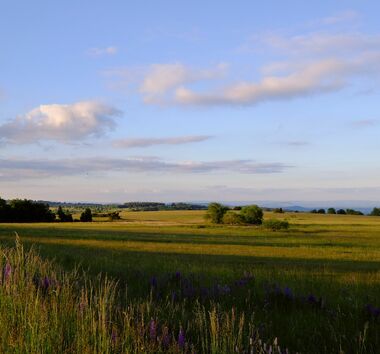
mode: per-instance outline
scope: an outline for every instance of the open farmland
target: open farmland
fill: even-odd
[[[121,221],[114,222],[98,219],[92,223],[0,224],[1,243],[12,245],[16,231],[25,246],[34,245],[43,257],[54,259],[64,269],[70,270],[78,265],[89,271],[92,277],[101,272],[119,281],[120,289],[127,285],[127,301],[136,304],[150,298],[154,303],[156,317],[169,322],[163,303],[185,302],[179,314],[171,315],[170,321],[181,323],[189,337],[194,329],[186,324],[200,303],[207,307],[217,303],[219,312],[235,310],[251,320],[263,340],[270,344],[277,337],[282,348],[288,348],[290,352],[317,353],[337,353],[376,352],[380,345],[380,330],[378,309],[380,304],[380,217],[336,215],[321,215],[301,213],[265,214],[265,219],[273,217],[287,219],[291,225],[288,231],[273,231],[253,226],[225,226],[211,225],[204,222],[204,211],[129,212],[123,211]],[[201,344],[193,339],[194,349]]]

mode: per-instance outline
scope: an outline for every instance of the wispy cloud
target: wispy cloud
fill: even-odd
[[[253,45],[267,53],[272,53],[274,59],[256,70],[262,75],[256,80],[234,80],[234,73],[232,68],[225,64],[210,68],[196,69],[189,67],[182,63],[153,64],[144,72],[139,89],[145,103],[150,104],[157,104],[207,106],[228,105],[234,106],[255,105],[266,101],[288,100],[297,98],[334,92],[355,84],[355,80],[365,78],[369,82],[375,76],[380,74],[380,35],[373,35],[356,32],[340,32],[332,31],[313,31],[301,34],[287,35],[275,33],[269,33],[254,37]],[[354,12],[348,11],[333,17],[324,19],[324,22],[334,24],[357,16]]]
[[[103,172],[124,171],[140,173],[148,172],[151,173],[182,173],[186,174],[201,173],[228,172],[250,174],[263,174],[280,173],[293,166],[280,163],[260,163],[249,160],[238,160],[216,161],[201,162],[193,161],[176,162],[166,161],[153,157],[133,157],[121,159],[113,158],[101,157],[97,158],[65,159],[46,159],[48,160],[6,158],[0,159],[0,179],[5,180],[19,180],[31,178],[46,178],[54,176],[67,176],[82,175],[97,172]]]
[[[258,81],[239,81],[232,84],[222,86],[218,89],[198,91],[182,85],[173,90],[173,103],[185,105],[253,105],[268,101],[290,99],[338,91],[354,83],[356,78],[364,78],[371,80],[380,74],[380,35],[347,34],[311,33],[306,35],[285,37],[276,35],[264,36],[260,38],[261,45],[276,52],[287,59],[268,63],[260,69],[263,75]]]
[[[147,147],[159,145],[180,145],[185,144],[205,141],[213,137],[210,136],[206,136],[200,135],[202,136],[184,136],[176,137],[154,138],[133,138],[116,140],[113,142],[113,146],[121,148],[132,148]]]
[[[93,136],[101,136],[107,131],[114,128],[115,124],[115,117],[119,116],[121,112],[115,108],[99,102],[93,101],[83,101],[72,104],[56,104],[42,105],[1,125],[0,126],[0,140],[6,143],[17,143],[19,144],[32,143],[44,140],[64,142],[69,142],[79,140]]]
[[[144,96],[144,101],[147,103],[162,103],[167,92],[176,87],[194,82],[220,78],[224,73],[227,67],[226,64],[220,64],[213,68],[207,69],[196,69],[190,68],[180,63],[175,63],[173,64],[155,64],[150,66],[146,74],[140,87],[140,91]]]
[[[110,55],[114,55],[118,52],[118,48],[114,46],[110,46],[106,47],[102,47],[104,48],[99,47],[95,47],[88,49],[87,54],[91,56],[96,57],[107,55],[110,56]]]
[[[379,124],[380,121],[376,119],[364,119],[360,120],[357,120],[352,122],[353,126],[358,127],[362,127],[362,128],[375,126],[375,125]]]
[[[284,142],[284,144],[292,147],[301,147],[310,145],[310,143],[306,141],[298,140],[291,140],[293,141],[288,141]]]
[[[350,22],[354,20],[356,20],[360,17],[359,13],[353,10],[346,10],[332,16],[328,16],[315,21],[315,24],[334,25],[344,22]]]

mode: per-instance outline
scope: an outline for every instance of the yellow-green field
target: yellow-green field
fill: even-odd
[[[3,243],[13,242],[13,232],[17,232],[25,245],[34,245],[44,257],[53,258],[64,268],[70,269],[79,264],[93,274],[106,273],[117,279],[122,286],[127,285],[130,299],[139,299],[150,295],[152,276],[159,282],[170,274],[178,272],[192,278],[200,286],[208,286],[230,284],[247,272],[254,276],[254,284],[249,290],[251,295],[238,293],[219,302],[223,308],[245,306],[263,327],[262,336],[270,341],[277,336],[281,343],[292,351],[320,353],[358,352],[360,337],[363,333],[365,324],[369,324],[368,336],[364,352],[376,352],[375,348],[380,345],[379,318],[366,313],[365,306],[371,304],[375,307],[380,307],[380,217],[309,214],[305,213],[265,214],[265,219],[271,218],[286,219],[291,223],[288,231],[270,231],[262,227],[211,225],[204,222],[204,211],[162,211],[158,212],[121,212],[122,220],[115,222],[99,219],[91,223],[11,224],[0,224],[0,238]],[[283,305],[281,295],[273,291],[272,287],[289,288],[296,301]],[[323,301],[319,310],[305,304],[310,294]],[[160,296],[168,296],[164,287]],[[319,345],[312,344],[317,340]]]

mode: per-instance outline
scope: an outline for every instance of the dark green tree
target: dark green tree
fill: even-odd
[[[73,222],[73,219],[72,214],[68,213],[69,212],[64,212],[61,206],[59,206],[57,211],[57,215],[58,217],[61,222]]]
[[[338,209],[337,212],[337,214],[341,215],[345,215],[346,213],[347,212],[343,209]]]
[[[92,222],[92,213],[90,208],[86,208],[84,212],[81,213],[80,220],[82,222]]]
[[[217,224],[221,224],[223,221],[224,214],[228,211],[228,207],[225,206],[219,203],[211,203],[208,205],[208,209],[206,215],[206,219],[211,221],[213,223]]]
[[[380,216],[380,208],[375,207],[369,215],[372,216]]]
[[[330,214],[336,214],[336,212],[335,208],[328,208],[327,213]]]
[[[244,219],[246,223],[251,224],[258,225],[262,224],[263,220],[263,211],[259,206],[255,205],[250,205],[242,208],[241,213],[241,214]]]

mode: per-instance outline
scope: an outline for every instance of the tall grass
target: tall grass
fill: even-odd
[[[281,352],[276,343],[269,345],[262,342],[251,317],[232,307],[229,311],[223,310],[216,302],[206,306],[196,300],[189,308],[186,298],[177,303],[168,297],[158,302],[154,300],[153,292],[146,298],[132,303],[124,293],[120,291],[117,283],[104,276],[99,276],[94,279],[76,270],[70,272],[62,271],[49,261],[41,259],[33,249],[25,251],[17,236],[16,245],[10,248],[1,248],[0,268],[2,272],[0,290],[0,353],[196,353],[254,353]]]

